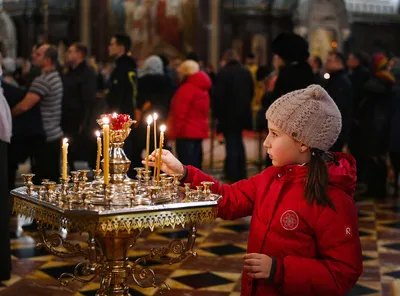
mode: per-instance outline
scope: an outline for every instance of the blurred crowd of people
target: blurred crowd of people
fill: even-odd
[[[346,56],[337,51],[332,51],[324,63],[319,56],[310,56],[307,42],[300,36],[290,33],[283,33],[276,38],[272,45],[273,57],[271,65],[259,65],[254,55],[249,52],[243,63],[235,50],[227,50],[222,57],[217,71],[205,63],[193,52],[184,57],[167,57],[163,55],[153,55],[144,60],[135,61],[130,54],[131,40],[127,35],[117,34],[110,40],[109,49],[110,62],[97,62],[94,56],[89,57],[87,49],[83,44],[74,43],[63,53],[51,44],[38,44],[33,47],[31,60],[2,58],[2,88],[13,114],[13,135],[10,147],[8,172],[9,176],[9,188],[13,188],[17,166],[30,157],[32,169],[36,176],[36,183],[40,183],[43,178],[57,180],[59,173],[60,138],[64,135],[70,139],[69,165],[71,170],[75,170],[75,162],[80,160],[87,161],[93,168],[95,157],[94,132],[97,128],[95,119],[104,112],[126,113],[138,121],[126,143],[125,149],[132,162],[132,167],[140,166],[145,142],[145,118],[157,111],[160,122],[167,122],[168,147],[175,140],[176,152],[185,163],[202,168],[202,141],[209,136],[211,129],[209,118],[215,119],[217,132],[222,133],[226,147],[224,174],[226,181],[233,182],[246,177],[246,158],[242,133],[244,129],[266,131],[265,111],[272,102],[288,92],[304,88],[311,84],[319,84],[324,87],[338,105],[343,117],[343,130],[332,151],[349,151],[357,158],[359,181],[368,185],[368,194],[385,196],[389,165],[397,177],[400,170],[400,142],[396,136],[400,131],[396,120],[399,83],[396,79],[400,72],[400,65],[396,57],[387,58],[382,52],[370,56],[362,52],[350,52]],[[398,191],[397,182],[394,182],[396,195]],[[129,175],[135,175],[131,168]],[[266,165],[271,164],[267,158]]]

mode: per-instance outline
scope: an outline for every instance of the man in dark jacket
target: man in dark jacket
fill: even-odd
[[[360,144],[360,113],[361,103],[363,99],[365,91],[365,86],[366,82],[370,79],[370,72],[367,66],[364,65],[368,63],[368,58],[365,53],[359,52],[349,53],[347,61],[347,65],[349,69],[349,77],[352,85],[353,95],[353,102],[351,120],[351,128],[350,132],[351,136],[348,144],[351,154],[356,158],[357,164],[357,180],[361,181],[364,177],[362,173],[364,170],[365,162],[361,155],[361,151],[363,148]]]
[[[350,133],[352,108],[353,104],[352,96],[353,96],[351,83],[348,76],[346,66],[346,60],[343,54],[336,52],[331,52],[328,56],[326,63],[326,69],[330,75],[330,78],[326,81],[325,89],[335,102],[340,110],[342,117],[342,130],[336,143],[331,147],[331,151],[341,152],[343,148],[348,142]]]
[[[28,157],[31,158],[32,173],[36,173],[35,162],[32,158],[33,158],[39,141],[45,139],[45,135],[39,105],[36,105],[25,113],[17,117],[13,117],[12,137],[8,152],[8,191],[9,191],[15,188],[16,173],[18,168],[18,165],[24,163]],[[20,88],[3,81],[2,84],[4,95],[11,109],[15,107],[19,102],[23,100],[27,92]]]
[[[139,125],[141,114],[138,108],[137,99],[137,66],[135,60],[128,55],[132,45],[130,37],[124,34],[117,34],[112,37],[108,48],[110,57],[115,58],[115,68],[110,77],[110,87],[106,99],[109,112],[116,112],[130,115],[132,119],[137,120]],[[132,130],[130,135],[125,142],[125,151],[128,157],[131,161],[131,166],[128,175],[133,178],[135,175],[134,167],[141,166],[141,147],[135,139],[136,130]]]
[[[282,33],[275,38],[272,44],[272,50],[279,62],[277,62],[283,65],[279,71],[279,74],[275,84],[271,100],[271,103],[283,95],[292,91],[305,88],[315,82],[314,75],[310,66],[308,63],[309,54],[308,49],[308,44],[306,40],[300,36],[293,33]]]
[[[115,59],[115,68],[110,77],[111,86],[107,95],[106,100],[110,111],[120,113],[129,114],[133,118],[135,118],[135,110],[137,107],[136,96],[137,98],[137,68],[135,60],[129,56],[127,54],[131,48],[131,41],[128,35],[122,34],[116,34],[111,40],[109,47],[109,56]]]
[[[218,120],[218,130],[223,133],[225,139],[226,149],[225,173],[227,180],[234,182],[246,178],[246,157],[242,134],[243,129],[252,129],[251,103],[254,93],[254,86],[251,74],[244,66],[240,64],[238,56],[233,50],[229,50],[224,53],[222,63],[223,67],[217,75],[213,101],[213,110],[215,118]]]
[[[91,161],[86,155],[82,155],[83,147],[89,147],[84,139],[90,138],[94,139],[93,128],[92,122],[95,122],[95,118],[92,118],[92,113],[96,98],[97,87],[96,84],[96,75],[86,62],[87,48],[82,44],[74,43],[69,48],[67,54],[67,62],[69,65],[69,70],[64,76],[64,90],[62,120],[62,127],[65,134],[70,140],[71,146],[68,155],[68,160],[71,170],[75,170],[74,161],[81,160]]]

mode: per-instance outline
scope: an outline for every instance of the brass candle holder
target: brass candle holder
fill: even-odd
[[[79,174],[80,177],[83,182],[87,182],[88,181],[88,177],[87,176],[90,171],[88,170],[78,170]]]
[[[32,174],[28,173],[26,174],[22,174],[22,176],[24,179],[24,184],[26,187],[26,193],[29,195],[27,196],[32,196],[33,188],[34,184],[33,184],[32,180],[35,175],[36,174]]]
[[[72,177],[71,177],[73,184],[73,191],[76,193],[78,190],[78,186],[80,173],[77,171],[71,171],[70,173]]]
[[[207,196],[211,194],[211,192],[210,187],[215,184],[214,182],[210,181],[204,181],[200,183],[204,186],[203,194],[204,192],[204,196]]]
[[[67,178],[63,179],[64,178],[60,178],[61,186],[61,193],[63,196],[67,196],[68,192],[69,186],[70,177],[68,175]]]
[[[191,188],[190,190],[191,183],[184,183],[185,189],[185,198],[188,200],[190,200],[190,194],[191,196],[190,192],[191,194]]]
[[[95,168],[93,171],[94,179],[94,181],[99,181],[101,180],[101,176],[102,170],[100,169],[96,170]]]
[[[46,196],[47,200],[51,203],[53,202],[54,195],[54,189],[56,185],[56,182],[52,181],[47,181],[49,182],[45,182],[44,186],[46,191]]]

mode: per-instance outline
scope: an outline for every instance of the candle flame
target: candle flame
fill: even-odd
[[[96,137],[100,137],[100,132],[98,131],[95,132]]]
[[[161,132],[165,132],[166,128],[166,126],[165,125],[161,125],[160,128],[160,129]]]
[[[110,122],[109,118],[107,117],[103,117],[102,122],[103,120],[103,124],[109,124]]]
[[[159,114],[155,113],[153,115],[154,120],[156,121],[158,119],[158,115]]]
[[[64,138],[63,140],[63,144],[67,144],[68,142],[68,138]]]
[[[151,115],[150,114],[147,118],[147,124],[150,125],[152,123],[153,119]]]
[[[118,115],[115,111],[112,116],[113,118],[117,118],[118,116]]]

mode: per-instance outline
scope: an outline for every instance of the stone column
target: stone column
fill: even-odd
[[[211,2],[209,6],[210,12],[210,32],[209,53],[210,61],[215,70],[218,70],[220,47],[220,0],[210,0]]]
[[[81,42],[87,46],[89,54],[91,51],[91,15],[90,11],[91,1],[89,0],[82,0],[78,3],[80,3],[80,36]]]

